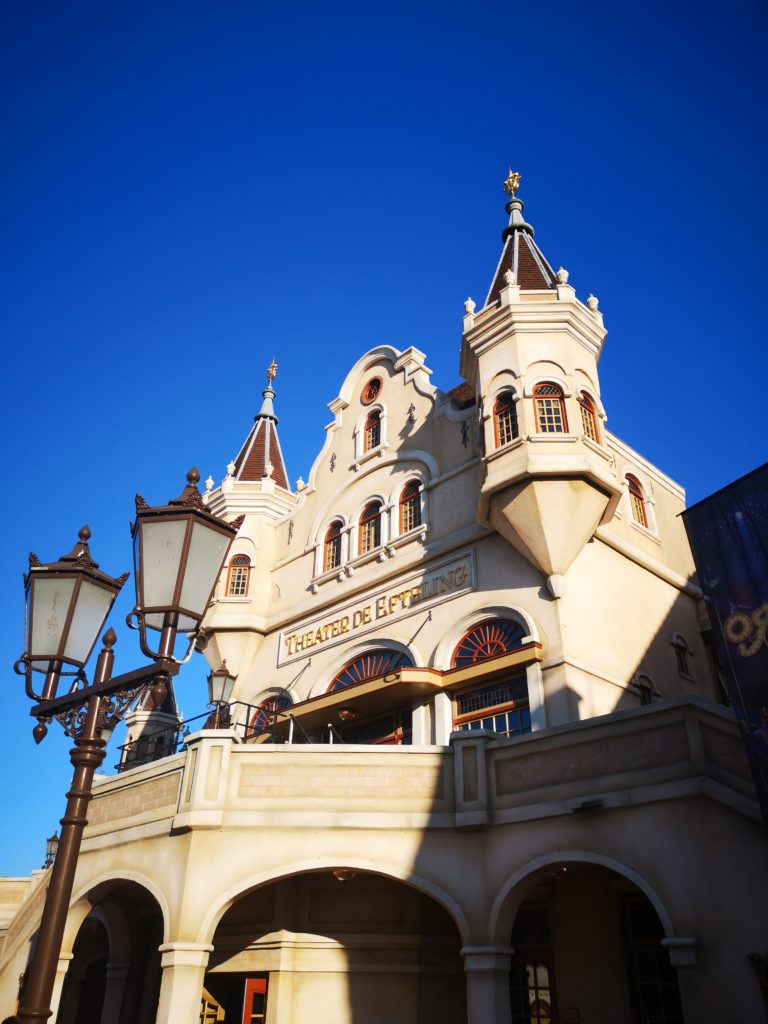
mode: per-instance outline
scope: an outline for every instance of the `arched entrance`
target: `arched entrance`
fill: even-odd
[[[122,879],[98,885],[87,897],[92,907],[79,929],[73,947],[73,958],[66,973],[56,1024],[154,1024],[160,986],[161,972],[159,947],[163,939],[163,920],[160,908],[153,896],[140,885]]]
[[[662,944],[664,929],[650,898],[625,876],[597,864],[563,861],[537,873],[524,892],[511,929],[510,944],[513,950],[510,974],[511,1024],[549,1024],[556,1021],[588,1021],[592,1024],[684,1024],[676,973]]]
[[[435,900],[404,883],[372,873],[342,867],[287,877],[260,887],[240,897],[223,916],[216,930],[204,985],[206,1020],[238,1024],[312,1022],[316,1024],[382,1024],[397,1020],[399,1024],[466,1024],[466,992],[459,933],[450,915]]]

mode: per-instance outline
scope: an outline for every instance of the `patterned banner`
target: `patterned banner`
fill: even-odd
[[[768,828],[768,468],[768,463],[684,512],[683,518],[712,625],[720,663],[728,688],[730,699],[742,733],[765,823]]]

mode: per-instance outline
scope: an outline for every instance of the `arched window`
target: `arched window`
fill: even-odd
[[[626,478],[632,515],[633,520],[647,528],[648,522],[644,492],[640,483],[634,476],[628,474]]]
[[[245,555],[236,555],[230,560],[229,567],[226,594],[227,597],[240,597],[247,596],[248,591],[251,566],[249,557]]]
[[[456,647],[452,661],[452,667],[463,667],[493,657],[508,653],[518,647],[526,633],[525,629],[516,621],[510,620],[495,619],[484,622],[468,631]]]
[[[675,654],[676,664],[679,675],[687,679],[692,679],[692,674],[690,668],[689,657],[692,653],[690,646],[685,638],[680,633],[674,633],[670,641]]]
[[[401,493],[399,502],[400,516],[400,532],[405,533],[421,525],[421,511],[420,484],[418,480],[411,480],[406,484]]]
[[[513,392],[507,390],[497,398],[493,408],[495,439],[496,447],[501,447],[518,437],[518,425]]]
[[[363,451],[367,452],[379,446],[381,442],[381,414],[379,410],[373,410],[366,419],[364,427],[364,436]]]
[[[543,382],[534,387],[533,392],[535,413],[536,429],[538,433],[567,432],[567,424],[562,387],[550,382]]]
[[[582,424],[584,435],[599,444],[598,418],[594,402],[587,393],[582,391],[578,397],[578,401],[580,408]]]
[[[508,737],[520,736],[531,732],[531,723],[526,670],[515,669],[490,683],[481,684],[455,694],[453,726],[455,730],[489,730]],[[455,649],[452,662],[454,668],[467,666],[503,655],[520,646],[526,631],[520,624],[512,620],[495,619],[485,621],[467,632]]]
[[[332,523],[325,534],[324,545],[323,570],[328,571],[338,568],[341,563],[342,522],[337,520]]]
[[[329,692],[345,688],[345,687],[383,676],[397,669],[412,666],[413,662],[410,656],[400,651],[380,649],[359,656],[347,664],[334,678],[328,688]]]
[[[363,554],[371,551],[381,544],[381,515],[382,503],[376,499],[366,505],[360,518],[359,533],[359,553]]]
[[[286,694],[277,694],[267,698],[260,703],[250,720],[248,728],[248,736],[257,736],[270,732],[273,726],[275,715],[280,711],[293,705],[291,700]]]

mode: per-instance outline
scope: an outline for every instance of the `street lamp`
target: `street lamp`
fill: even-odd
[[[215,705],[215,713],[213,725],[213,729],[226,728],[229,724],[229,715],[225,714],[224,721],[221,720],[222,708],[229,703],[237,676],[232,675],[227,668],[225,659],[223,660],[219,669],[210,673],[207,679],[208,684],[209,704]]]
[[[46,852],[45,861],[43,867],[45,869],[49,867],[53,864],[59,844],[59,838],[56,830],[53,835],[46,840]]]
[[[14,667],[24,677],[26,693],[36,703],[29,713],[38,720],[32,734],[38,744],[46,736],[48,724],[55,718],[74,741],[70,756],[74,771],[55,854],[36,946],[26,976],[19,1014],[20,1024],[41,1024],[51,1015],[50,1003],[94,775],[104,758],[107,739],[129,706],[148,688],[155,708],[163,703],[169,682],[191,655],[202,619],[209,604],[230,545],[243,520],[227,522],[207,512],[197,488],[200,473],[193,469],[180,496],[165,506],[149,507],[141,496],[136,497],[137,518],[133,526],[136,602],[128,624],[139,630],[141,651],[154,663],[113,678],[115,632],[107,629],[90,684],[84,670],[98,635],[128,574],[114,579],[101,571],[89,551],[90,530],[84,526],[72,551],[57,562],[44,564],[32,553],[25,578],[26,608],[25,652]],[[174,657],[178,631],[188,633],[188,647],[182,659]],[[56,695],[62,675],[75,675],[74,683],[63,696]],[[149,643],[147,629],[160,633],[156,651]],[[35,674],[45,675],[39,694],[34,686]]]

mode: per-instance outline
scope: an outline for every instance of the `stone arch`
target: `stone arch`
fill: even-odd
[[[348,868],[400,882],[432,898],[446,911],[453,921],[464,945],[470,945],[472,937],[467,915],[453,897],[436,882],[393,864],[383,862],[377,859],[374,866],[372,860],[355,857],[333,858],[323,857],[281,866],[279,872],[265,871],[242,880],[221,893],[218,901],[209,908],[200,925],[196,941],[202,944],[211,944],[217,927],[228,910],[242,897],[254,889],[297,875],[344,868]]]
[[[490,912],[488,939],[489,943],[508,943],[516,913],[528,890],[555,865],[573,863],[605,868],[621,876],[636,886],[651,903],[659,918],[666,938],[674,938],[676,934],[671,918],[660,896],[645,878],[632,868],[608,856],[588,851],[563,849],[544,854],[525,864],[509,878],[497,895]]]
[[[157,902],[163,921],[163,943],[170,941],[169,936],[170,907],[165,894],[161,888],[147,876],[139,872],[127,868],[118,873],[106,872],[90,880],[80,888],[71,901],[67,927],[69,931],[69,920],[72,916],[72,910],[78,902],[88,908],[81,918],[81,922],[96,904],[91,899],[92,895],[99,899],[98,890],[109,885],[118,886],[123,883],[134,883],[146,890]]]

